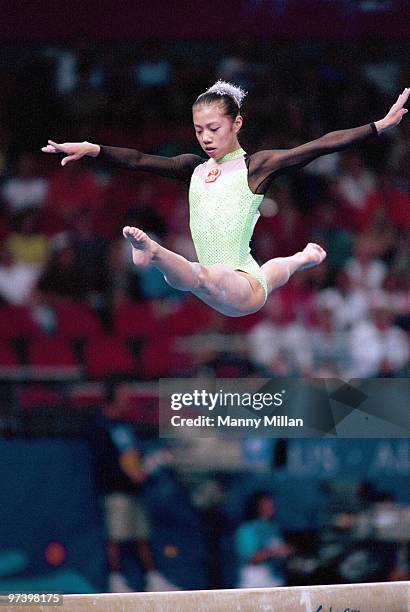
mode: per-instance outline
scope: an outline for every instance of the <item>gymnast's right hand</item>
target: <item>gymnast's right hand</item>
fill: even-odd
[[[64,166],[69,162],[81,159],[84,156],[89,156],[96,157],[100,152],[100,146],[96,144],[90,143],[85,141],[80,143],[66,143],[58,144],[51,140],[48,140],[48,145],[44,147],[41,150],[46,153],[61,154],[65,155],[61,161],[61,165]]]

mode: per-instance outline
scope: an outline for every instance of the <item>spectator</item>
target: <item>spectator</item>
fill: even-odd
[[[388,173],[383,173],[377,177],[374,188],[367,195],[363,204],[362,210],[358,213],[359,229],[362,231],[370,228],[377,219],[381,219],[382,222],[387,223],[391,222],[396,226],[410,232],[410,196],[402,190],[397,187]]]
[[[343,267],[344,264],[351,254],[352,246],[352,236],[347,230],[340,226],[339,219],[340,212],[336,206],[331,202],[324,201],[317,204],[314,216],[314,228],[312,231],[312,239],[322,245],[327,252],[327,264],[330,273],[334,272]]]
[[[342,269],[336,275],[334,287],[329,287],[317,293],[316,300],[318,307],[331,309],[333,314],[336,327],[339,331],[350,329],[353,324],[364,320],[367,316],[369,299],[366,291],[360,287],[355,286],[353,280],[346,271]]]
[[[360,322],[352,328],[350,335],[350,349],[352,361],[351,368],[351,375],[356,377],[399,376],[404,370],[408,364],[410,354],[409,349],[409,342],[405,332],[393,324],[392,312],[384,306],[373,308],[371,320]]]
[[[356,152],[345,152],[341,158],[340,168],[341,172],[336,182],[339,195],[347,205],[354,219],[363,210],[368,193],[374,188],[375,182],[373,174],[365,167],[361,157]]]
[[[370,290],[377,289],[381,287],[387,272],[387,267],[385,263],[374,256],[376,246],[369,237],[363,236],[357,236],[355,241],[353,257],[347,263],[344,269],[350,278],[355,288],[359,288],[365,290]]]
[[[90,210],[83,211],[73,219],[69,240],[74,252],[74,258],[79,268],[81,268],[88,296],[94,305],[97,307],[105,302],[110,288],[110,277],[108,269],[107,256],[107,245],[105,240],[97,234]]]
[[[7,238],[6,243],[12,255],[16,261],[33,266],[37,268],[41,268],[45,262],[48,248],[48,241],[46,236],[38,231],[38,216],[35,211],[30,210],[21,215],[16,221],[16,230],[9,234]]]
[[[326,307],[318,308],[317,315],[317,321],[311,333],[312,350],[313,360],[313,374],[318,377],[342,376],[347,367],[349,362],[348,346],[345,335],[336,329],[334,311]]]
[[[75,257],[75,251],[66,236],[62,236],[55,243],[49,260],[38,282],[38,290],[48,295],[54,301],[58,302],[65,298],[76,300],[85,299],[88,289],[82,265]]]
[[[101,446],[104,454],[100,459],[99,470],[102,489],[105,494],[105,506],[108,537],[107,554],[110,573],[109,584],[110,592],[126,592],[132,590],[122,571],[122,547],[126,542],[133,543],[137,557],[145,574],[146,591],[161,591],[178,590],[175,586],[157,571],[152,550],[149,543],[150,528],[139,490],[149,476],[142,465],[142,458],[138,441],[130,425],[112,421],[104,421],[103,431],[105,443]]]
[[[273,518],[275,513],[275,506],[273,498],[269,492],[262,491],[252,495],[248,501],[247,515],[246,519],[239,527],[236,533],[236,550],[241,566],[238,587],[243,588],[249,588],[283,586],[285,583],[284,560],[292,554],[292,548],[286,544]]]
[[[306,375],[311,371],[312,357],[308,333],[302,324],[297,321],[286,324],[286,313],[281,302],[276,295],[269,298],[262,310],[266,317],[252,327],[247,337],[247,342],[250,359],[254,365],[264,367],[269,371],[285,376],[296,373]]]
[[[47,180],[37,175],[36,171],[35,158],[33,154],[24,153],[17,159],[15,175],[5,180],[1,190],[2,197],[7,205],[9,213],[13,216],[27,210],[40,208],[47,192]]]
[[[27,304],[34,289],[39,275],[39,271],[31,265],[16,260],[7,245],[3,245],[3,247],[0,251],[0,298],[6,302],[13,304]]]

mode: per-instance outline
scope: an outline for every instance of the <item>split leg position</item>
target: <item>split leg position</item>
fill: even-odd
[[[264,304],[266,300],[265,292],[261,285],[254,277],[247,273],[239,270],[234,270],[222,264],[202,265],[196,262],[191,262],[182,256],[162,247],[141,230],[134,227],[127,226],[123,228],[123,236],[131,243],[133,261],[136,266],[142,268],[154,266],[164,274],[165,279],[172,287],[184,291],[189,291],[208,305],[224,315],[237,317],[247,315],[258,311]],[[277,258],[267,261],[261,268],[267,278],[268,293],[286,283],[294,272],[320,264],[326,256],[326,252],[318,245],[310,242],[304,250],[289,257]]]

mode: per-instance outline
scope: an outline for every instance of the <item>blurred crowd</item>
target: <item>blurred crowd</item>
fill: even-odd
[[[309,240],[320,243],[329,254],[322,266],[296,274],[289,283],[270,297],[261,312],[240,320],[219,316],[189,295],[172,290],[155,269],[140,273],[132,266],[129,245],[121,238],[122,225],[138,225],[167,247],[195,260],[195,255],[189,233],[186,186],[157,177],[108,167],[92,159],[62,167],[58,157],[40,154],[49,137],[59,142],[81,140],[136,148],[145,152],[166,155],[200,151],[194,137],[190,109],[198,94],[220,77],[239,84],[248,90],[241,144],[249,152],[267,148],[290,148],[333,130],[357,126],[383,117],[403,87],[404,48],[375,41],[299,44],[283,41],[195,42],[97,45],[80,35],[65,45],[48,44],[4,50],[7,60],[0,69],[3,86],[0,128],[0,296],[3,306],[24,310],[33,322],[34,336],[58,337],[61,312],[86,313],[97,322],[86,339],[111,341],[129,357],[123,373],[143,379],[211,371],[220,376],[245,376],[249,374],[361,377],[408,375],[409,364],[410,298],[410,124],[407,118],[391,133],[351,150],[320,158],[293,176],[276,180],[263,203],[251,248],[259,262],[300,251]],[[76,356],[93,377],[84,351]]]

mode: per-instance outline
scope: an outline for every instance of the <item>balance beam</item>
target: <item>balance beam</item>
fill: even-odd
[[[4,610],[27,612],[67,612],[65,610],[107,612],[254,612],[395,612],[410,612],[410,581],[396,582],[309,586],[305,587],[285,587],[266,589],[239,589],[142,593],[78,595],[65,595],[63,606],[6,606]]]

